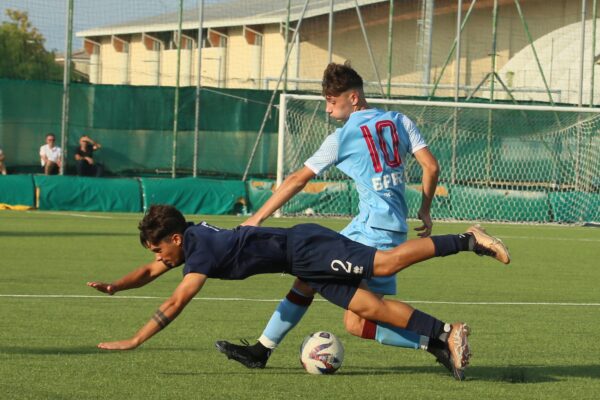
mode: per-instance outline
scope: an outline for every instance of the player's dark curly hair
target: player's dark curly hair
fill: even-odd
[[[147,211],[138,226],[140,233],[140,242],[144,247],[148,247],[148,243],[153,244],[157,244],[169,236],[176,233],[183,234],[188,225],[182,213],[174,207],[169,205],[152,205]]]
[[[344,92],[351,89],[363,89],[363,79],[351,66],[350,62],[347,61],[343,64],[331,63],[327,65],[323,75],[322,84],[322,96],[339,96]]]

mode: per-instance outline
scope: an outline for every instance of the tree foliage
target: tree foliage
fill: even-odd
[[[7,9],[6,14],[11,20],[0,25],[0,77],[15,79],[42,80],[62,80],[62,67],[55,62],[55,54],[44,49],[45,38],[31,23],[27,12]]]

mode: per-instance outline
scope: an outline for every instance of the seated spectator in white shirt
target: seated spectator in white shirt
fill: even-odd
[[[61,162],[62,152],[61,148],[55,145],[56,139],[54,133],[48,133],[46,136],[46,143],[40,147],[40,161],[46,175],[53,175],[58,174],[61,167]]]

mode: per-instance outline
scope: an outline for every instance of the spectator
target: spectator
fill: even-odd
[[[52,133],[48,133],[46,136],[46,143],[40,147],[40,153],[41,166],[43,167],[45,175],[56,175],[59,171],[62,166],[61,160],[62,156],[62,148],[55,146],[56,136]]]
[[[101,148],[101,145],[88,136],[83,134],[79,140],[79,146],[75,153],[76,166],[77,170],[77,175],[82,176],[94,176],[98,177],[102,175],[103,170],[102,165],[94,161],[93,152]]]
[[[0,150],[0,174],[5,175],[7,175],[7,173],[4,161],[6,159],[1,148]]]

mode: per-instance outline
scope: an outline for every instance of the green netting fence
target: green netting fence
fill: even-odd
[[[67,174],[74,174],[74,154],[80,135],[87,134],[104,146],[94,154],[108,175],[130,176],[170,174],[172,169],[174,87],[94,85],[73,83],[71,87],[67,153]],[[235,176],[243,175],[269,102],[272,92],[241,89],[220,89],[206,88],[201,91],[201,103],[198,148],[198,175]],[[25,81],[0,79],[0,146],[4,151],[9,172],[40,172],[39,150],[47,133],[53,132],[60,144],[62,97],[62,84],[57,82]],[[176,162],[177,173],[184,176],[192,174],[194,151],[195,87],[180,88]],[[277,115],[273,107],[249,173],[257,176],[275,174]]]
[[[104,146],[96,155],[110,176],[120,178],[143,177],[135,183],[115,180],[137,194],[127,200],[103,198],[121,190],[110,184],[105,187],[97,181],[84,179],[75,182],[39,176],[1,179],[0,203],[11,203],[50,209],[106,210],[137,211],[150,202],[171,202],[191,213],[244,213],[258,209],[271,194],[276,173],[278,112],[276,107],[270,112],[249,173],[250,181],[241,182],[272,93],[268,91],[203,88],[200,101],[200,127],[198,145],[198,175],[218,180],[197,180],[154,181],[150,178],[170,177],[172,165],[174,88],[168,87],[120,86],[73,84],[70,90],[70,113],[68,135],[67,174],[74,174],[73,153],[80,135],[88,134]],[[600,115],[575,111],[504,109],[500,108],[478,109],[412,104],[372,105],[400,110],[415,121],[441,164],[440,191],[433,204],[433,217],[439,219],[583,223],[600,221]],[[62,84],[57,83],[0,79],[0,146],[4,151],[9,174],[41,173],[38,152],[47,132],[60,133]],[[286,118],[285,175],[300,167],[336,124],[328,124],[321,97],[298,99],[288,104]],[[284,213],[293,214],[350,216],[356,213],[357,199],[354,184],[333,168],[284,207]],[[177,136],[176,168],[178,178],[193,175],[195,88],[182,88]],[[411,217],[415,217],[420,199],[420,169],[410,158],[406,163],[406,195]],[[37,203],[33,198],[32,187],[38,191]],[[88,188],[86,192],[77,192],[79,186]],[[96,195],[90,187],[99,186]]]

